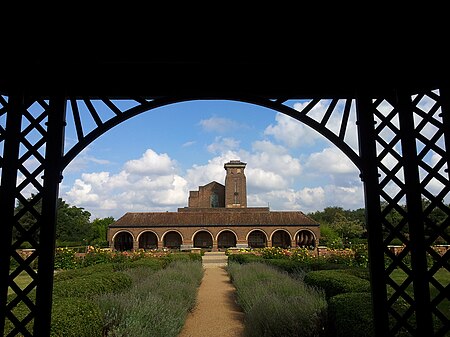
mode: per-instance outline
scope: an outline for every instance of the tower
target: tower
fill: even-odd
[[[246,183],[246,178],[244,172],[245,166],[246,168],[246,163],[244,163],[239,160],[232,160],[224,164],[224,167],[226,171],[225,186],[225,208],[247,208]]]

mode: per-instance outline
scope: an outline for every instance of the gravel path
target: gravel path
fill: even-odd
[[[205,273],[198,291],[197,300],[197,305],[188,316],[184,327],[178,337],[243,337],[244,324],[243,321],[244,315],[240,308],[235,301],[235,289],[230,280],[225,268],[227,264],[227,256],[222,252],[206,252],[202,259]]]

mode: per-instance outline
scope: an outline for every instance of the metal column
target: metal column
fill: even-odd
[[[2,172],[1,177],[0,202],[1,235],[0,236],[0,280],[9,280],[9,274],[12,240],[12,232],[14,225],[14,216],[16,196],[16,188],[19,163],[19,150],[22,115],[24,107],[24,97],[21,95],[11,95],[7,105],[7,113],[6,128],[0,136],[4,139],[4,151],[1,163]],[[0,331],[4,336],[4,332],[7,310],[7,295],[9,282],[1,282],[0,303]]]
[[[34,335],[39,336],[50,336],[54,262],[56,225],[57,203],[59,189],[59,185],[62,179],[62,161],[64,145],[64,139],[66,107],[66,102],[63,96],[59,96],[50,98],[49,107],[46,150],[45,157],[45,166],[43,179],[42,204],[42,213],[40,226],[39,249],[38,280],[36,294],[36,302],[37,310],[34,327]]]
[[[433,330],[432,313],[430,306],[430,297],[427,261],[423,211],[421,193],[421,187],[419,173],[419,162],[417,154],[416,140],[414,123],[413,106],[411,99],[411,94],[407,92],[397,91],[397,105],[400,129],[404,172],[407,216],[411,246],[411,266],[413,279],[415,315],[416,315],[416,336],[433,336]]]
[[[378,167],[378,160],[376,152],[375,133],[375,122],[373,112],[373,107],[370,96],[364,93],[359,93],[356,102],[356,107],[361,164],[360,170],[364,188],[364,194],[366,218],[366,223],[368,234],[368,246],[373,312],[375,332],[375,336],[389,336],[386,283],[385,278],[384,256],[380,200],[380,193]]]

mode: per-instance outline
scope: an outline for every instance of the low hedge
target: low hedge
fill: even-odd
[[[374,337],[374,330],[371,294],[368,292],[352,292],[350,293],[344,293],[331,297],[328,302],[328,318],[330,330],[334,332],[334,337]]]
[[[354,275],[337,270],[319,270],[317,271],[311,271],[305,274],[304,281],[307,284],[318,287],[324,290],[327,298],[328,299],[338,294],[352,292],[371,292],[370,283],[367,279],[363,279]]]
[[[228,256],[228,263],[233,262],[239,263],[240,264],[244,264],[254,262],[264,262],[266,261],[263,257],[252,254],[232,254]]]
[[[72,297],[68,298],[58,297],[53,301],[52,312],[51,337],[101,337],[103,328],[103,318],[99,306],[90,300],[86,299]]]
[[[118,292],[131,287],[132,281],[130,276],[121,272],[113,272],[103,271],[90,274],[91,275],[83,275],[69,279],[59,281],[54,283],[53,294],[56,297],[87,297],[100,294],[112,292]]]
[[[100,264],[74,269],[59,270],[55,272],[54,277],[54,282],[58,282],[60,281],[67,280],[83,276],[89,276],[94,273],[105,272],[113,272],[113,263],[103,263],[105,264]]]

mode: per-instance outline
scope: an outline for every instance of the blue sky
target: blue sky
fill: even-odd
[[[247,163],[248,206],[269,206],[273,210],[300,210],[306,213],[323,209],[328,206],[340,206],[346,209],[363,208],[362,184],[356,166],[338,149],[321,135],[295,119],[267,108],[241,102],[213,101],[190,101],[170,105],[145,112],[115,127],[94,141],[67,166],[60,189],[60,196],[70,204],[83,208],[92,214],[92,218],[112,216],[117,219],[126,212],[165,211],[176,211],[178,207],[187,207],[189,191],[213,181],[224,183],[225,173],[223,166],[226,161],[238,159]],[[77,141],[69,114],[66,135],[66,149]],[[305,102],[291,100],[288,104],[299,110]],[[356,147],[356,132],[350,132],[348,142]],[[339,122],[331,117],[328,127],[332,129]],[[349,126],[355,131],[353,114],[351,114]]]

